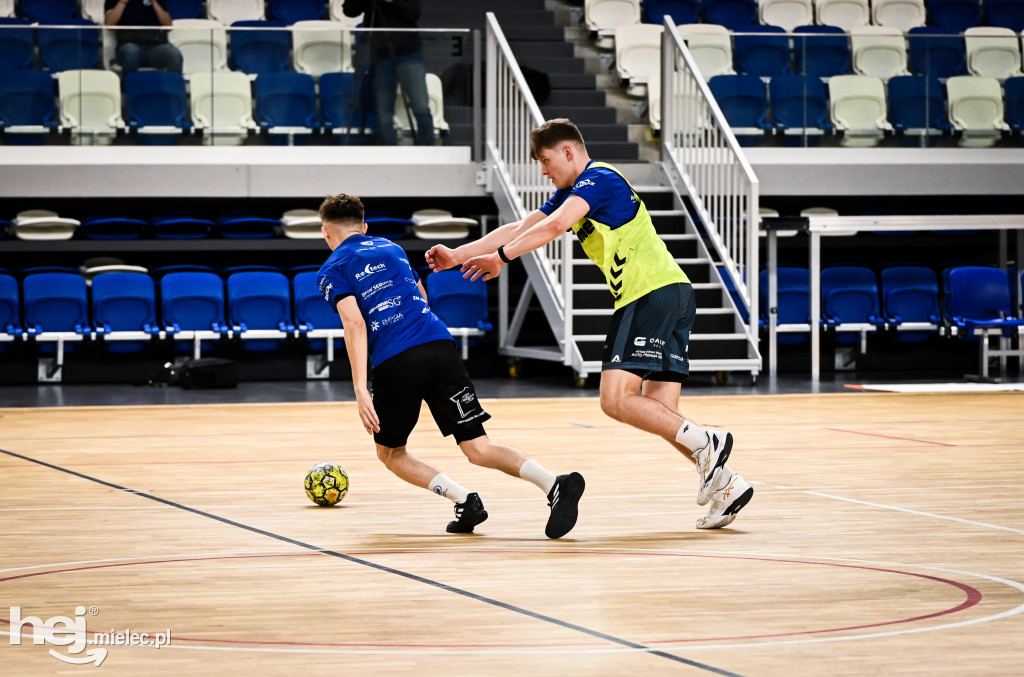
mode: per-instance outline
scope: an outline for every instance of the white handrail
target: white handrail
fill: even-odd
[[[545,122],[543,116],[494,14],[489,12],[487,16],[487,48],[486,137],[488,191],[501,195],[511,208],[513,219],[521,219],[542,205],[550,195],[551,187],[544,179],[535,161],[530,157],[530,131]],[[529,270],[539,270],[541,279],[532,279],[534,285],[541,284],[547,289],[538,291],[544,301],[550,301],[560,321],[563,337],[571,337],[571,261],[572,247],[565,235],[522,258]],[[576,361],[571,341],[563,341],[563,358],[567,363]]]
[[[678,178],[694,207],[749,313],[748,334],[757,345],[759,183],[737,140],[699,71],[673,20],[666,15],[662,43],[662,160],[670,175]]]

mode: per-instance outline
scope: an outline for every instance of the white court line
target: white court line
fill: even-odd
[[[979,526],[1021,534],[1024,534],[1024,530],[957,518],[887,505],[832,495],[814,491],[805,491],[806,494],[865,505],[923,516],[942,519],[977,526]]]
[[[385,647],[366,649],[325,649],[309,647],[291,648],[243,646],[218,647],[182,644],[172,644],[161,647],[145,646],[137,648],[282,654],[305,653],[316,654],[425,655],[522,655],[644,653],[655,651],[677,651],[681,652],[852,641],[914,634],[959,628],[1004,619],[1024,612],[1024,603],[997,614],[941,625],[844,636],[743,642],[729,643],[661,645],[641,648],[589,647],[562,649],[550,648],[528,649],[396,649]],[[704,551],[669,549],[597,548],[580,544],[583,550],[613,550],[617,552],[695,554],[699,556],[737,556],[775,559],[781,561],[803,561],[812,560],[878,566],[914,571],[930,571],[971,577],[995,582],[1024,592],[1024,583],[976,572],[914,564],[807,555],[778,554],[738,551]],[[436,550],[421,548],[384,548],[380,550],[421,550],[432,554]],[[103,561],[134,561],[150,559],[152,557],[129,557]],[[12,636],[9,631],[0,631],[0,636]],[[445,549],[446,554],[463,548]],[[35,636],[22,633],[22,637],[30,639]],[[468,548],[476,552],[489,548]],[[571,552],[577,548],[568,546],[567,551]],[[262,554],[276,551],[254,551]],[[358,556],[359,550],[354,550],[354,556]]]
[[[829,492],[901,492],[951,490],[1024,489],[1024,485],[1014,485],[975,485],[924,487],[836,488],[828,488]],[[0,513],[15,512],[80,511],[95,510],[126,510],[130,511],[151,510],[167,510],[176,508],[163,505],[147,505],[143,506],[84,506],[62,507],[55,506],[14,508],[0,508]],[[648,494],[584,495],[589,500],[602,501],[628,499],[693,498],[691,493],[676,493],[674,494]],[[191,506],[200,509],[271,508],[312,507],[312,503],[304,502],[275,504],[212,504]],[[423,504],[437,503],[436,498],[398,501],[351,501],[344,503],[341,507]],[[812,492],[807,490],[783,488],[769,489],[762,489],[757,490],[757,495],[807,494]],[[488,498],[489,503],[535,502],[538,498]]]

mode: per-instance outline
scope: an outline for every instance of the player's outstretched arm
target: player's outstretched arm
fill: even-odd
[[[453,250],[443,245],[436,245],[426,252],[425,259],[433,272],[456,267],[472,257],[496,251],[497,247],[508,243],[537,223],[545,218],[545,214],[539,210],[534,210],[522,220],[504,225],[490,232],[482,238],[459,247]]]
[[[554,240],[580,220],[590,211],[590,206],[585,200],[575,195],[569,197],[557,210],[522,231],[516,238],[504,244],[502,252],[507,260],[511,260],[543,246]],[[497,277],[506,263],[496,252],[482,254],[466,260],[461,267],[465,277],[475,280],[482,276],[485,281]]]
[[[337,302],[337,308],[341,318],[345,334],[345,341],[352,372],[353,384],[360,418],[369,435],[380,431],[379,422],[367,384],[367,367],[368,347],[365,321],[354,296],[348,296]]]

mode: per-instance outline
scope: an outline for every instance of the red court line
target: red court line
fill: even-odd
[[[982,601],[984,595],[974,587],[958,581],[925,574],[861,565],[822,561],[792,560],[778,558],[633,551],[577,549],[568,552],[575,554],[641,556],[652,557],[682,557],[825,566],[847,569],[855,569],[908,576],[934,581],[955,587],[964,592],[966,598],[955,606],[928,614],[894,620],[851,626],[768,634],[714,637],[648,640],[646,644],[670,644],[776,638],[850,631],[908,623],[953,614],[971,608]],[[430,643],[312,642],[277,640],[249,640],[205,638],[176,635],[175,640],[203,643],[249,646],[345,647],[425,649],[473,649],[546,648],[600,646],[605,643],[595,641],[467,644],[459,643]],[[181,558],[102,564],[21,574],[0,579],[0,583],[16,579],[107,568],[167,563],[277,557],[307,557],[319,554],[320,553],[280,553]],[[567,554],[566,551],[551,549],[470,549],[459,551],[492,554]],[[412,554],[423,552],[418,550],[358,550],[359,554]],[[0,624],[10,625],[9,619],[0,618]]]
[[[868,436],[926,444],[948,447],[956,447],[958,445],[905,437],[886,435],[875,433],[827,427],[824,429],[828,430],[848,433],[852,434]]]

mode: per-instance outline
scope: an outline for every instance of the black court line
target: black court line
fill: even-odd
[[[129,493],[181,510],[306,549],[398,576],[474,600],[626,647],[643,651],[649,654],[678,662],[716,674],[732,677],[743,677],[739,674],[648,647],[644,645],[604,633],[497,600],[414,574],[382,565],[350,555],[320,548],[311,544],[245,524],[154,495],[127,488],[95,477],[24,455],[0,449],[0,453],[27,461],[124,492]]]

